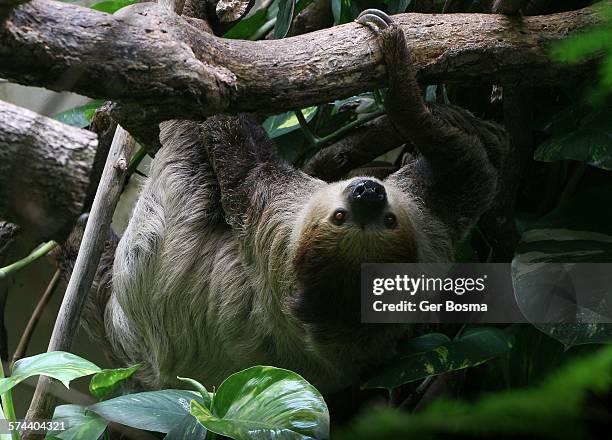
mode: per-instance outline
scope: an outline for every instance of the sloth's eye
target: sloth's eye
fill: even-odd
[[[332,222],[337,225],[340,225],[344,223],[346,219],[346,211],[343,209],[337,209],[334,213],[332,217]]]
[[[395,228],[397,225],[397,220],[396,216],[392,213],[386,213],[384,217],[384,223],[385,227],[390,228]]]

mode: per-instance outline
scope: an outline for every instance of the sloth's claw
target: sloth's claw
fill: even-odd
[[[363,25],[368,27],[377,34],[380,34],[384,30],[388,28],[393,24],[393,20],[384,12],[377,9],[367,9],[362,11],[355,21]]]

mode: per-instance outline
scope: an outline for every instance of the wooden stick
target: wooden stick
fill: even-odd
[[[15,363],[19,359],[23,358],[26,353],[32,335],[42,314],[53,295],[61,277],[61,273],[59,269],[55,271],[55,272],[45,291],[39,300],[27,324],[12,358],[11,365]]]

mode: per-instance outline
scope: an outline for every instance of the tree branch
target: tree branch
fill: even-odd
[[[70,90],[87,96],[110,99],[130,108],[120,122],[129,129],[125,120],[132,118],[139,124],[176,118],[197,119],[216,113],[245,111],[276,112],[308,106],[386,86],[385,73],[375,36],[359,25],[352,23],[292,38],[262,41],[227,40],[203,32],[176,15],[152,4],[138,4],[111,15],[73,5],[45,0],[34,0],[14,11],[0,30],[0,76],[25,84],[42,86],[56,90]],[[593,67],[594,63],[573,69],[552,64],[547,56],[548,44],[579,31],[599,21],[592,7],[581,10],[536,17],[526,17],[518,23],[504,16],[488,14],[402,14],[395,16],[396,22],[404,28],[421,79],[431,83],[455,81],[479,82],[503,79],[515,79],[523,82],[552,83],[562,81],[562,75]]]
[[[82,211],[91,181],[91,170],[95,159],[97,143],[95,134],[88,131],[74,128],[19,107],[0,101],[0,218],[18,224],[23,230],[40,238],[61,241],[67,236],[76,220]]]

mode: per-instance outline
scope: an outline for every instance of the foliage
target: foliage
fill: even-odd
[[[523,233],[522,240],[518,245],[513,263],[513,280],[516,298],[524,314],[529,318],[532,309],[540,306],[540,299],[550,308],[549,286],[554,286],[554,280],[563,275],[564,267],[557,264],[533,265],[537,263],[608,262],[612,260],[612,208],[609,202],[612,191],[612,186],[604,186],[579,194],[572,200],[563,204],[533,224]],[[590,343],[612,342],[612,324],[598,323],[593,314],[598,314],[598,307],[606,308],[609,301],[610,294],[607,284],[601,294],[602,302],[597,304],[578,304],[578,308],[574,310],[574,306],[562,298],[555,303],[560,312],[575,313],[578,324],[563,324],[555,325],[535,323],[538,328],[567,345]]]
[[[129,394],[102,401],[86,407],[75,405],[62,405],[56,408],[53,420],[65,423],[66,430],[49,432],[47,439],[96,439],[105,434],[109,421],[134,428],[168,434],[166,438],[205,439],[207,429],[235,439],[260,438],[283,438],[317,439],[329,437],[329,413],[323,397],[316,389],[300,376],[290,371],[272,367],[257,366],[234,374],[222,383],[216,393],[211,395],[204,386],[192,379],[180,379],[197,391],[179,390],[164,390]],[[61,352],[50,352],[23,359],[15,363],[12,376],[0,379],[0,392],[5,394],[20,382],[34,375],[45,375],[59,380],[67,386],[74,379],[94,374],[89,385],[90,392],[98,399],[103,399],[138,370],[139,365],[111,370],[102,370],[92,363],[73,354]]]
[[[612,103],[608,102],[604,105],[585,109],[578,106],[574,106],[553,115],[547,123],[543,130],[552,136],[542,143],[537,149],[534,155],[534,159],[547,162],[568,159],[579,161],[597,167],[608,170],[612,170],[612,123]]]
[[[101,369],[94,364],[73,354],[62,352],[49,352],[18,360],[14,365],[12,369],[12,373],[10,377],[0,379],[0,393],[4,393],[31,376],[44,375],[58,380],[68,388],[71,381],[77,378],[93,374],[99,372]]]
[[[104,101],[102,100],[94,100],[86,104],[71,108],[54,116],[55,119],[65,124],[80,128],[88,126],[91,122],[97,108],[103,105]]]
[[[314,439],[329,438],[329,413],[323,397],[316,389],[300,376],[290,371],[273,367],[257,366],[234,374],[225,380],[214,395],[209,408],[193,400],[190,412],[210,431],[235,439]]]
[[[363,388],[383,388],[391,390],[407,383],[457,370],[479,365],[506,352],[512,348],[512,338],[501,330],[495,328],[479,327],[466,331],[465,334],[451,341],[445,334],[431,333],[411,340],[398,348],[398,354],[379,371],[376,375],[365,382]]]
[[[197,391],[172,389],[128,394],[102,401],[85,407],[77,405],[62,405],[56,408],[53,421],[65,423],[66,430],[48,432],[47,439],[97,439],[104,435],[110,422],[148,431],[167,433],[166,439],[205,439],[207,429],[236,439],[257,438],[283,438],[317,439],[329,437],[329,413],[323,397],[317,390],[300,376],[290,371],[271,367],[256,366],[234,374],[223,382],[215,394],[210,394],[203,385],[192,379],[180,378]],[[95,398],[103,399],[138,370],[139,365],[111,370],[102,370],[92,363],[72,354],[61,352],[50,352],[23,359],[16,363],[12,377],[0,379],[0,393],[7,393],[14,386],[28,377],[40,374],[58,379],[67,386],[71,380],[96,373],[90,381],[89,390]]]
[[[50,431],[45,438],[50,439],[74,440],[81,439],[98,439],[103,435],[107,428],[108,422],[95,414],[78,405],[62,405],[57,407],[54,413],[53,420],[59,424],[62,423],[69,428],[63,431]]]
[[[89,388],[90,393],[99,400],[103,400],[119,387],[122,382],[129,378],[141,367],[138,364],[128,368],[105,369],[94,375],[90,381]]]
[[[601,76],[599,84],[590,91],[588,97],[591,102],[599,102],[612,92],[612,37],[612,6],[606,2],[601,2],[598,6],[600,19],[600,23],[589,30],[561,41],[553,45],[551,52],[552,59],[561,63],[575,64],[597,56],[601,56],[602,60],[600,72]]]
[[[589,423],[609,423],[610,411],[603,400],[612,390],[612,347],[607,347],[595,355],[576,361],[553,374],[541,385],[530,389],[520,389],[488,395],[473,403],[446,399],[440,399],[421,412],[408,414],[389,409],[371,411],[356,419],[354,425],[343,432],[338,438],[355,440],[362,439],[406,438],[432,439],[445,438],[452,435],[464,438],[485,438],[521,436],[556,439],[561,438],[589,438]]]

